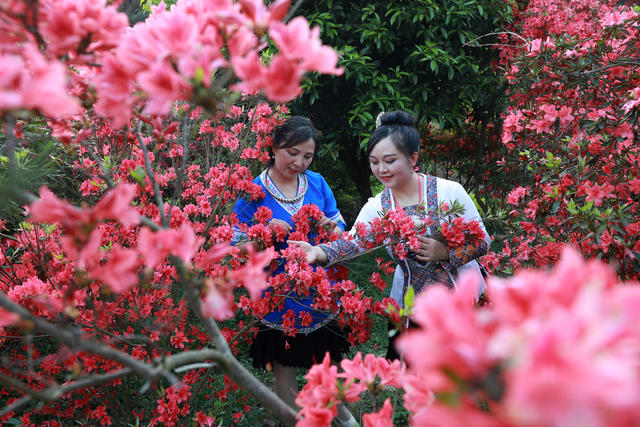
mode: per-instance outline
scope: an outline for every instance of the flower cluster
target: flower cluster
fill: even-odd
[[[581,423],[586,415],[593,425],[605,426],[613,422],[632,425],[640,420],[639,401],[640,375],[636,368],[637,353],[640,349],[640,334],[635,326],[639,316],[640,287],[636,284],[620,284],[612,270],[600,262],[585,262],[575,250],[566,249],[553,272],[524,271],[509,279],[491,279],[488,286],[491,305],[478,309],[474,304],[476,284],[472,276],[463,277],[454,292],[441,287],[429,288],[417,298],[412,320],[418,325],[399,337],[397,347],[407,364],[406,371],[397,360],[394,364],[371,355],[342,360],[340,373],[327,360],[308,371],[307,383],[296,401],[302,408],[300,425],[330,425],[337,401],[354,402],[364,391],[387,386],[404,388],[404,405],[409,411],[412,425],[438,426],[443,425],[573,425]],[[385,423],[372,425],[391,425],[391,409],[383,409]],[[365,413],[364,424],[368,425],[370,419]]]
[[[475,220],[466,220],[462,217],[457,217],[449,222],[443,222],[441,226],[441,232],[447,242],[449,249],[460,247],[466,244],[476,246],[482,242],[485,238],[485,232],[481,227],[479,222]]]
[[[401,388],[405,368],[404,364],[399,361],[390,362],[384,358],[368,354],[363,358],[360,352],[352,360],[346,359],[341,362],[342,372],[338,373],[337,367],[330,364],[330,357],[326,356],[321,364],[314,365],[305,376],[307,382],[296,398],[296,404],[302,408],[298,416],[302,419],[295,425],[299,427],[310,426],[330,426],[332,420],[337,414],[336,403],[341,401],[354,402],[360,400],[362,394],[366,391],[376,393],[386,388]],[[365,414],[364,419],[364,426],[393,426],[390,400],[386,399],[383,408],[378,414]]]

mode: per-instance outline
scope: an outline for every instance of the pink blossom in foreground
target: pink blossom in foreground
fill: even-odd
[[[636,284],[619,284],[615,272],[598,261],[584,261],[575,250],[566,248],[553,272],[523,271],[508,279],[489,279],[489,306],[475,308],[476,279],[471,275],[463,276],[454,292],[438,286],[429,288],[417,298],[412,319],[419,326],[406,332],[397,340],[397,348],[407,362],[406,373],[371,355],[341,361],[343,373],[333,375],[327,360],[310,371],[307,384],[300,393],[296,402],[302,407],[300,416],[309,418],[306,425],[329,425],[316,416],[332,409],[337,400],[353,401],[379,377],[382,385],[387,371],[394,380],[386,383],[404,389],[404,406],[409,410],[411,426],[576,426],[637,425],[640,421],[640,372],[637,367],[640,347],[640,286]],[[390,425],[392,408],[386,404],[381,412],[363,415],[364,425]],[[336,394],[338,381],[344,380],[340,394]]]
[[[238,3],[242,6],[242,10],[250,21],[252,21],[258,32],[262,31],[268,27],[270,23],[279,21],[285,18],[287,12],[290,6],[291,0],[278,0],[273,2],[266,8],[263,0],[239,0]]]
[[[267,249],[259,252],[254,252],[252,245],[247,245],[248,257],[247,262],[243,267],[232,272],[231,277],[239,283],[243,284],[248,291],[252,300],[256,300],[262,295],[262,291],[268,287],[268,273],[265,269],[273,259],[277,258],[277,254],[272,246]]]
[[[286,24],[281,22],[275,22],[271,24],[269,32],[270,35],[276,43],[283,57],[290,61],[294,61],[299,62],[301,69],[307,71],[316,71],[327,74],[341,75],[344,70],[336,67],[338,59],[336,52],[328,46],[323,46],[319,37],[319,27],[315,27],[310,30],[307,20],[303,17],[296,17]]]
[[[45,223],[58,223],[66,230],[72,230],[83,223],[89,222],[90,217],[89,213],[81,209],[75,207],[59,199],[46,187],[41,187],[39,193],[40,198],[30,206],[30,210],[33,221]]]
[[[140,216],[137,210],[132,206],[132,202],[137,194],[137,189],[136,185],[124,183],[120,183],[114,188],[106,193],[90,212],[92,216],[101,220],[111,220],[116,221],[124,225],[137,225],[140,221]]]
[[[126,14],[117,12],[117,4],[106,5],[105,0],[39,0],[39,28],[43,36],[48,40],[47,50],[58,57],[65,54],[74,54],[83,44],[86,51],[106,50],[116,46],[121,36],[125,31],[128,25]]]
[[[179,229],[174,229],[162,230],[155,232],[145,228],[141,229],[138,240],[138,249],[143,256],[145,266],[152,268],[159,264],[163,259],[169,255],[173,255],[181,258],[184,262],[189,263],[195,255],[200,246],[205,240],[197,236],[190,225],[184,222]]]
[[[22,51],[22,55],[0,53],[0,111],[23,109],[40,111],[47,116],[55,118],[62,118],[71,116],[80,112],[80,108],[76,99],[70,96],[67,90],[67,80],[65,68],[61,63],[55,60],[48,61],[33,47],[27,44]]]
[[[206,317],[211,317],[218,321],[220,321],[231,318],[235,315],[235,309],[233,295],[233,287],[230,283],[226,282],[208,280],[205,285],[204,292],[204,297],[201,302],[201,308],[202,314]]]
[[[406,360],[410,373],[419,372],[422,379],[434,390],[447,389],[454,386],[452,379],[445,373],[448,369],[463,378],[471,378],[481,375],[497,361],[486,352],[491,330],[485,330],[482,318],[478,317],[474,309],[474,303],[477,290],[477,279],[472,275],[466,275],[458,281],[455,293],[442,286],[435,286],[428,289],[417,298],[413,318],[421,327],[403,334],[397,341],[396,347]]]
[[[565,249],[554,272],[522,272],[510,279],[489,281],[491,307],[477,310],[472,305],[473,283],[463,278],[456,292],[445,297],[440,289],[429,289],[417,299],[414,320],[421,326],[418,331],[411,331],[399,339],[398,348],[408,361],[405,402],[415,424],[440,425],[427,420],[448,420],[446,425],[466,425],[475,417],[480,425],[584,425],[605,426],[614,421],[630,426],[640,420],[640,374],[637,369],[637,355],[640,350],[640,332],[636,326],[640,318],[640,287],[617,284],[616,275],[606,266],[597,262],[586,262],[573,250]],[[491,418],[478,411],[474,404],[474,395],[457,388],[459,383],[474,384],[479,381],[488,381],[499,389],[479,389],[474,393],[485,396],[492,408]],[[433,406],[425,406],[425,394],[413,394],[424,382],[436,394]],[[451,406],[437,398],[439,393],[459,393],[460,404]]]
[[[363,423],[364,427],[393,427],[394,425],[392,421],[393,409],[389,397],[384,402],[382,409],[376,413],[368,413],[363,415]]]
[[[296,399],[296,404],[302,408],[299,415],[300,416],[306,417],[307,413],[314,415],[313,408],[326,408],[329,403],[334,402],[338,391],[336,384],[338,376],[337,367],[331,365],[330,357],[327,352],[322,363],[314,365],[305,376],[308,384],[301,390]],[[335,405],[331,405],[330,409],[332,416],[336,416],[337,412]]]
[[[136,185],[122,183],[106,193],[103,197],[93,208],[85,209],[79,209],[58,198],[49,190],[45,187],[40,187],[40,198],[31,205],[30,209],[33,221],[48,223],[59,223],[65,232],[73,235],[82,234],[86,227],[91,227],[99,221],[108,220],[116,221],[126,225],[135,225],[139,223],[139,215],[136,209],[130,205],[136,194]]]
[[[9,326],[13,324],[19,320],[19,316],[15,313],[9,312],[4,309],[0,309],[0,328],[3,328]]]
[[[115,243],[108,254],[107,262],[103,265],[97,266],[89,271],[92,277],[101,281],[107,285],[113,293],[120,293],[130,288],[138,283],[138,277],[137,272],[139,264],[139,257],[138,252],[132,249],[123,248]]]

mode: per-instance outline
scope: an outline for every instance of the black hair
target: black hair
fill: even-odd
[[[414,116],[409,113],[402,111],[392,111],[394,112],[383,113],[380,118],[380,124],[375,130],[371,136],[367,145],[367,155],[369,155],[375,146],[382,140],[389,137],[396,148],[408,157],[419,151],[420,145],[420,136],[416,126],[416,120]]]
[[[287,119],[279,126],[275,129],[273,139],[273,148],[285,148],[292,147],[308,140],[312,139],[314,143],[314,154],[319,150],[320,142],[319,132],[308,118],[300,116],[294,116]],[[273,166],[274,161],[273,152],[270,150],[271,159],[268,166]]]

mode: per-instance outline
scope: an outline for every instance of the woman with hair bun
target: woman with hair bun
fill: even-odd
[[[435,221],[423,235],[419,235],[420,248],[405,257],[399,256],[392,247],[386,249],[397,264],[390,296],[402,307],[407,289],[412,286],[417,295],[430,285],[441,284],[453,289],[460,272],[467,269],[477,270],[481,281],[480,266],[475,260],[487,252],[490,241],[474,203],[462,186],[456,182],[415,172],[420,146],[420,136],[416,127],[416,120],[411,114],[401,111],[380,114],[377,125],[366,147],[372,173],[385,187],[383,191],[372,198],[363,206],[355,222],[368,224],[374,219],[383,216],[385,212],[400,207],[417,222],[423,222],[428,216]],[[474,245],[467,242],[462,247],[450,248],[443,240],[430,237],[436,235],[438,228],[444,220],[438,218],[439,207],[444,203],[453,206],[455,200],[465,208],[461,215],[464,219],[477,221],[485,234],[484,240]],[[358,239],[342,239],[313,247],[308,242],[288,242],[304,249],[310,262],[321,265],[340,261],[340,259],[349,257],[363,249]],[[390,339],[387,358],[398,359],[393,343],[394,339]],[[355,225],[350,233],[355,234]],[[479,287],[485,286],[483,280]]]

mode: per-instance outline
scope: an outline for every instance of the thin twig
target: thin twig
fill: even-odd
[[[506,34],[514,36],[520,39],[529,47],[530,45],[529,41],[520,35],[514,32],[508,31],[502,31],[498,32],[493,32],[482,35],[475,38],[463,44],[463,46],[467,46],[474,47],[478,45],[472,45],[470,44],[476,41],[489,36],[496,35]]]
[[[290,9],[285,17],[283,21],[286,23],[293,18],[297,10],[302,4],[305,0],[297,0],[296,2]]]
[[[184,179],[184,172],[186,168],[187,164],[188,153],[189,145],[188,137],[190,132],[189,119],[189,112],[185,112],[185,116],[183,120],[182,126],[183,138],[183,148],[182,161],[179,169],[176,167],[176,185],[173,198],[175,200],[179,198],[182,192],[182,183]]]
[[[85,148],[90,157],[96,162],[102,171],[101,176],[109,188],[113,188],[114,184],[112,178],[112,169],[107,169],[101,159],[97,154],[93,152],[91,145],[84,139],[81,143]],[[96,125],[92,125],[92,134],[94,139],[97,139],[96,135],[95,126]]]
[[[153,380],[159,377],[164,377],[172,384],[180,382],[172,373],[160,370],[156,367],[150,366],[129,355],[95,340],[82,338],[83,333],[75,328],[63,328],[62,325],[53,323],[34,315],[20,305],[14,302],[10,299],[2,292],[0,292],[0,305],[9,311],[15,313],[23,319],[31,322],[35,329],[52,336],[72,349],[86,351],[93,353],[131,368],[134,372],[148,379]]]
[[[164,211],[164,204],[160,190],[159,185],[157,184],[148,153],[147,148],[141,133],[142,121],[139,121],[135,132],[137,138],[139,142],[143,152],[145,163],[145,169],[148,176],[152,184],[154,191],[156,202],[158,208],[161,221],[163,227],[168,228],[169,224],[167,223],[166,218]]]
[[[0,381],[26,394],[27,395],[0,410],[0,417],[19,408],[34,399],[44,401],[55,401],[65,394],[78,389],[89,387],[105,383],[129,375],[134,372],[129,368],[124,368],[104,374],[93,375],[68,383],[51,387],[43,391],[34,390],[13,378],[0,373]]]
[[[24,396],[1,409],[0,410],[0,417],[2,417],[18,409],[33,400],[33,397],[30,395],[26,395]]]

